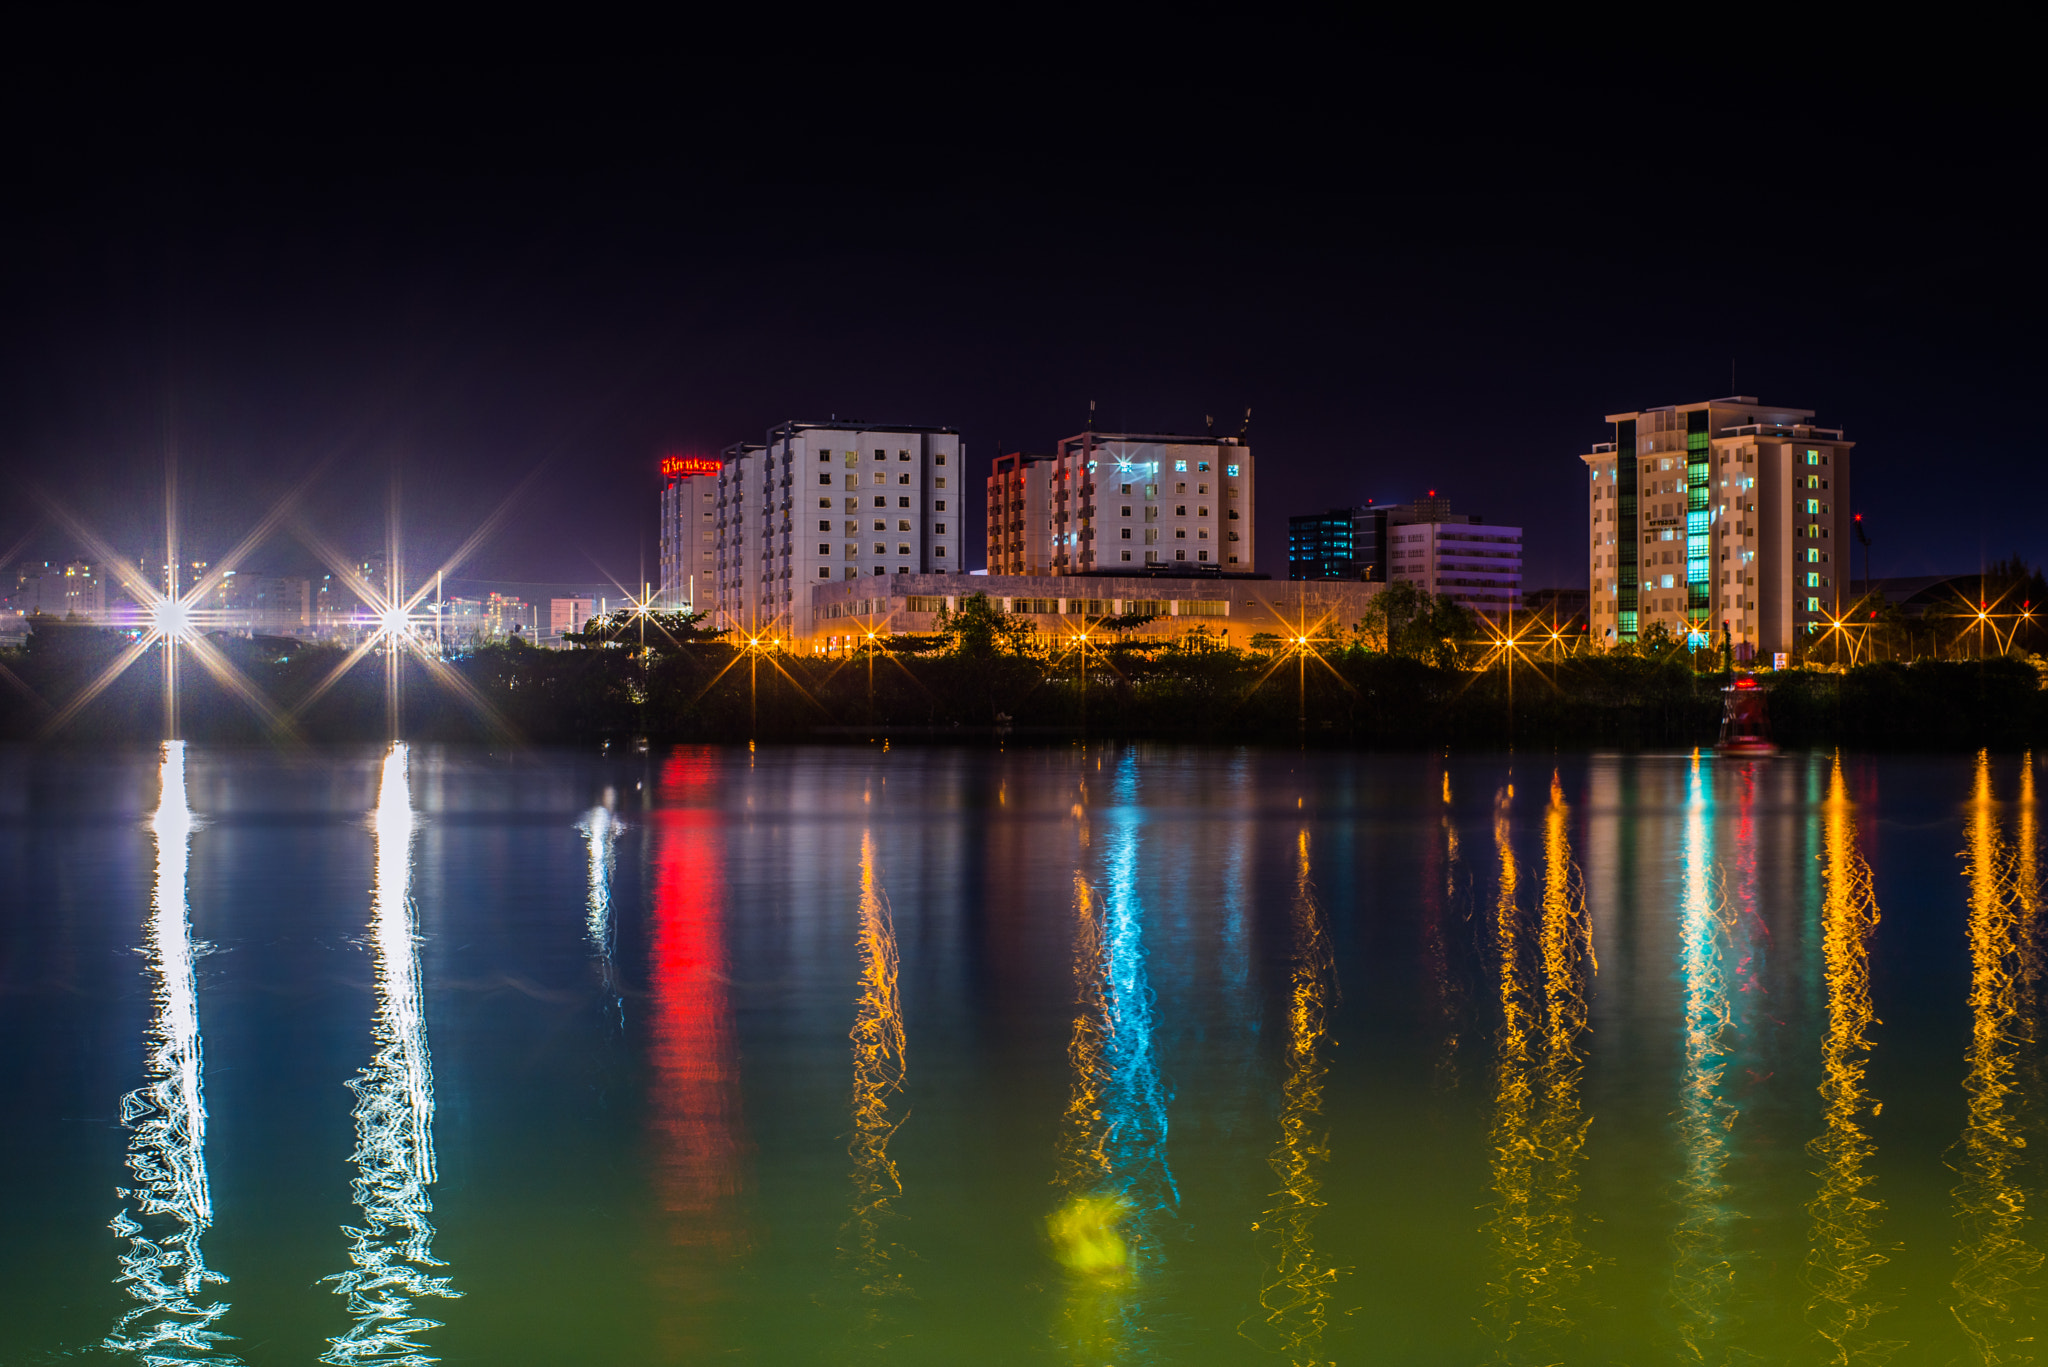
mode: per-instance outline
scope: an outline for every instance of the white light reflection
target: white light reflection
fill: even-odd
[[[192,940],[187,891],[189,840],[195,823],[187,804],[184,743],[170,740],[163,747],[160,805],[153,819],[158,859],[150,929],[151,968],[156,978],[156,1012],[147,1064],[149,1081],[122,1099],[122,1117],[133,1134],[127,1162],[137,1184],[118,1193],[129,1204],[109,1226],[130,1245],[120,1258],[122,1285],[140,1303],[121,1317],[101,1347],[137,1354],[149,1365],[238,1361],[212,1347],[231,1336],[211,1328],[229,1309],[225,1301],[206,1301],[207,1285],[228,1280],[205,1266],[199,1240],[213,1220],[204,1154],[206,1116],[201,1081],[202,1048],[196,1005],[195,956],[205,948]]]
[[[369,1362],[415,1367],[434,1362],[416,1336],[440,1323],[412,1313],[415,1298],[460,1296],[447,1279],[425,1270],[446,1265],[431,1254],[430,1188],[435,1180],[432,1140],[433,1082],[423,1014],[414,908],[409,895],[412,839],[417,825],[408,794],[407,747],[399,742],[386,757],[374,823],[376,865],[371,942],[376,961],[378,1011],[373,1033],[376,1050],[370,1063],[348,1084],[357,1095],[354,1199],[362,1212],[361,1228],[343,1228],[352,1237],[352,1270],[327,1278],[348,1299],[355,1326],[330,1342],[319,1361],[333,1365]]]
[[[611,906],[611,885],[615,864],[615,847],[620,824],[616,812],[616,791],[608,786],[604,791],[601,804],[589,810],[577,827],[585,836],[588,861],[588,884],[586,900],[586,932],[593,951],[598,956],[604,986],[612,993],[614,1009],[623,1015],[623,999],[616,986],[614,975],[615,926]]]

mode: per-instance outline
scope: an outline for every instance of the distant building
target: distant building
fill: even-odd
[[[1151,566],[1168,572],[1205,566],[1224,573],[1255,573],[1255,469],[1250,446],[1238,438],[1088,432],[1061,440],[1052,461],[1049,498],[1052,571],[1055,575],[1121,572]]]
[[[567,598],[551,598],[550,605],[548,639],[558,641],[565,632],[581,632],[595,614],[595,599],[587,597],[571,597]]]
[[[1581,625],[1589,622],[1589,594],[1585,589],[1565,588],[1545,588],[1525,591],[1522,602],[1523,610],[1547,622],[1554,622],[1561,627],[1569,627],[1574,633],[1580,633]]]
[[[232,572],[224,576],[218,592],[220,621],[224,629],[255,635],[293,636],[305,632],[312,623],[311,586],[307,579]]]
[[[1290,518],[1289,579],[1353,579],[1365,582],[1387,582],[1390,559],[1390,528],[1403,525],[1453,522],[1470,524],[1480,521],[1477,515],[1452,513],[1449,498],[1430,491],[1429,495],[1403,504],[1374,504]]]
[[[813,589],[833,581],[948,571],[964,567],[967,478],[959,433],[947,427],[788,421],[769,431],[765,445],[737,444],[723,451],[716,508],[713,604],[719,625],[766,629],[779,621],[789,631],[809,620]]]
[[[1356,522],[1368,511],[1364,508],[1336,508],[1323,513],[1289,517],[1288,563],[1290,580],[1359,580],[1361,576],[1355,549]]]
[[[1014,453],[996,458],[987,480],[986,569],[990,575],[1043,575],[1052,573],[1051,457]]]
[[[1611,644],[1635,639],[1656,622],[1675,635],[1698,633],[1729,643],[1740,660],[1796,651],[1846,605],[1852,443],[1840,430],[1812,425],[1813,411],[1763,405],[1753,396],[1738,396],[1606,415],[1613,437],[1579,458],[1589,468],[1589,572],[1594,637]]]
[[[1387,532],[1388,582],[1408,582],[1433,595],[1441,595],[1470,610],[1490,616],[1503,616],[1520,606],[1522,528],[1472,521],[1432,521],[1410,523],[1390,522]]]
[[[483,611],[483,629],[486,635],[493,638],[503,638],[515,634],[529,634],[533,624],[530,606],[519,598],[491,593],[485,601]]]
[[[105,576],[91,563],[74,560],[63,567],[59,584],[63,605],[62,616],[76,616],[84,621],[97,622],[105,621],[107,604]]]
[[[667,609],[690,609],[701,599],[708,604],[715,593],[718,479],[724,463],[719,457],[665,456],[661,464],[663,483],[660,499],[658,602]]]

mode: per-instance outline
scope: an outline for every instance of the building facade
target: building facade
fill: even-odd
[[[1522,528],[1473,521],[1450,520],[1389,524],[1387,532],[1387,582],[1408,582],[1432,595],[1443,595],[1464,608],[1489,616],[1504,616],[1521,606]]]
[[[1658,623],[1675,636],[1696,636],[1727,644],[1741,660],[1795,653],[1842,610],[1846,583],[1852,443],[1838,430],[1813,425],[1814,411],[1763,405],[1752,395],[1606,415],[1614,437],[1580,458],[1588,469],[1589,573],[1593,636],[1608,644],[1632,641]]]
[[[990,575],[1044,575],[1052,573],[1050,482],[1052,458],[1015,453],[996,458],[986,483],[986,569]]]
[[[718,478],[713,558],[716,625],[754,631],[781,629],[794,632],[810,619],[812,591],[827,582],[964,569],[964,451],[956,430],[941,427],[887,426],[835,421],[822,423],[787,422],[769,431],[765,444],[728,447]]]
[[[661,465],[663,484],[660,497],[658,603],[669,610],[692,610],[701,597],[709,600],[715,580],[718,478],[723,461],[714,457],[664,456]]]
[[[1336,508],[1323,513],[1289,516],[1288,573],[1289,580],[1358,580],[1361,576],[1356,551],[1357,522],[1368,511],[1364,508]]]
[[[545,639],[558,642],[566,632],[582,632],[589,621],[596,615],[597,606],[596,599],[589,597],[550,598],[548,629]]]
[[[1370,600],[1383,586],[1337,581],[1296,583],[1211,577],[1177,578],[1166,575],[1022,576],[915,574],[820,586],[813,595],[809,620],[798,624],[797,647],[828,653],[857,648],[871,630],[919,633],[937,630],[944,612],[958,611],[960,601],[977,593],[987,594],[999,609],[1025,617],[1044,635],[1071,636],[1098,619],[1131,615],[1151,618],[1127,630],[1130,635],[1175,638],[1199,628],[1222,644],[1246,648],[1260,635],[1290,635],[1301,629],[1343,631],[1357,626]]]
[[[1255,469],[1249,445],[1236,438],[1100,433],[1089,431],[1060,441],[1048,476],[1052,574],[1069,575],[1152,567],[1163,572],[1202,567],[1232,575],[1255,573]]]

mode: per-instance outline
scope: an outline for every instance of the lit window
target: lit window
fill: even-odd
[[[1239,466],[1236,464],[1228,464],[1225,468],[1226,475],[1230,477],[1235,477],[1239,475]]]
[[[1806,512],[1810,515],[1818,515],[1820,512],[1820,502],[1816,499],[1808,499],[1806,502]]]
[[[1174,468],[1178,472],[1186,472],[1188,468],[1188,464],[1186,460],[1176,460]]]
[[[1806,611],[1818,613],[1821,609],[1821,600],[1817,597],[1808,597],[1806,600]]]

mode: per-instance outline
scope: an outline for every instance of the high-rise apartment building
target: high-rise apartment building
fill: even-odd
[[[1051,457],[1015,453],[997,457],[987,480],[986,565],[989,575],[1047,575],[1052,574],[1050,485]]]
[[[1250,447],[1239,438],[1097,433],[1089,431],[1060,441],[1048,476],[1052,574],[1172,572],[1249,574],[1255,571],[1254,467]]]
[[[810,591],[818,583],[851,578],[951,571],[962,567],[966,509],[962,446],[957,431],[941,427],[878,425],[835,421],[822,423],[787,422],[769,431],[766,444],[729,447],[718,477],[714,550],[715,608],[721,624],[768,631],[780,621],[792,632],[811,621]]]
[[[1841,430],[1812,425],[1813,411],[1762,405],[1751,395],[1607,415],[1614,437],[1580,458],[1589,469],[1589,570],[1593,636],[1608,644],[1635,640],[1657,622],[1676,635],[1694,634],[1731,645],[1738,659],[1795,652],[1841,609],[1846,583],[1851,451]],[[1839,569],[1832,558],[1838,549],[1846,556]]]
[[[659,537],[659,603],[667,609],[688,609],[711,598],[716,571],[716,550],[718,479],[723,462],[716,458],[674,455],[662,458]]]

